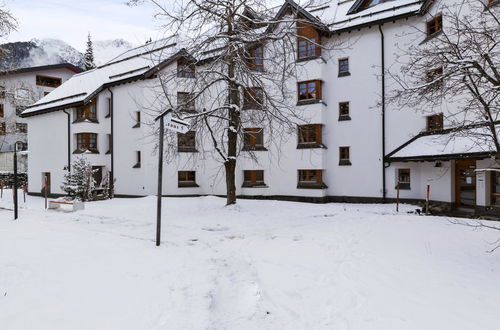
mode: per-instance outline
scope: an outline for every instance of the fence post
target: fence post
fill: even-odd
[[[428,183],[426,191],[426,212],[425,210],[426,215],[429,215],[429,208],[430,192],[430,186]]]
[[[400,191],[400,186],[398,182],[397,189],[397,193],[396,208],[396,212],[399,212],[399,207]]]

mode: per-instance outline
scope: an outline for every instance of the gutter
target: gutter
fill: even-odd
[[[386,134],[385,111],[386,110],[385,93],[385,42],[384,44],[385,38],[381,23],[378,26],[380,32],[381,40],[380,38],[381,44],[381,99],[382,107],[381,111],[382,119],[382,151],[381,149],[382,155],[381,159],[382,161],[382,197],[384,204],[386,201],[386,174],[385,170],[388,166],[386,168],[385,159],[386,150],[385,146]]]
[[[111,191],[110,196],[114,197],[114,174],[115,176],[114,167],[114,96],[113,92],[109,86],[108,90],[110,94],[110,129],[111,133],[110,144],[111,169],[110,188]]]
[[[71,171],[71,143],[70,145],[71,139],[71,118],[70,113],[69,113],[65,110],[62,111],[67,115],[67,165],[68,173],[72,172]]]

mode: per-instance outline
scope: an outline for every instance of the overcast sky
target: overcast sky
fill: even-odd
[[[160,38],[161,34],[156,27],[159,23],[152,20],[153,10],[152,5],[142,5],[138,7],[129,7],[125,4],[126,0],[4,0],[5,8],[11,11],[14,16],[19,22],[19,29],[8,37],[7,41],[26,41],[35,38],[41,39],[46,38],[61,39],[82,52],[85,48],[87,33],[91,33],[93,40],[102,40],[122,38],[136,45],[142,44],[150,37],[154,39]]]

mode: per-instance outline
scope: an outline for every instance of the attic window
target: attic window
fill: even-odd
[[[56,88],[60,86],[62,82],[62,79],[57,77],[44,76],[40,75],[36,75],[36,85],[38,86],[42,86]]]
[[[177,61],[177,77],[186,78],[194,78],[195,76],[195,64],[191,61],[187,60],[189,59],[182,58]]]
[[[321,56],[320,39],[319,33],[313,26],[309,25],[299,22],[297,22],[297,36],[298,34],[297,43],[297,56],[298,60],[312,58],[316,57]]]

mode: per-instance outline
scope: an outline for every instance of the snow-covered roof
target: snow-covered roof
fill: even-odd
[[[38,113],[43,112],[66,108],[89,102],[93,97],[105,87],[122,82],[139,78],[155,67],[171,59],[174,55],[178,53],[178,48],[174,42],[170,39],[163,39],[127,51],[105,64],[95,69],[74,75],[60,86],[37,102],[23,111],[22,116],[30,116]]]
[[[461,129],[450,129],[435,133],[423,133],[418,135],[387,155],[386,160],[390,162],[401,161],[424,160],[437,160],[480,157],[486,157],[497,152],[492,139],[492,135],[490,130],[484,126]],[[497,125],[497,135],[500,134],[500,125]]]

